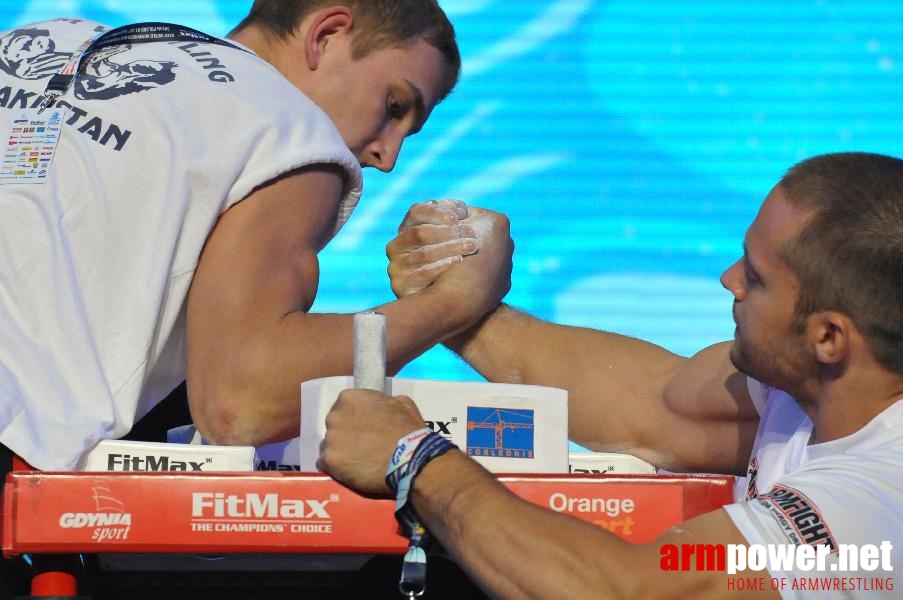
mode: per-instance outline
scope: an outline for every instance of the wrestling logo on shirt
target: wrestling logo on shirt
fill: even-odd
[[[790,542],[796,545],[810,545],[814,546],[824,544],[834,553],[838,546],[832,533],[820,512],[811,500],[797,490],[777,484],[766,494],[758,497],[758,501],[766,508],[779,524]]]
[[[71,92],[76,100],[109,100],[162,87],[174,81],[179,63],[169,60],[134,59],[128,51],[133,45],[125,42],[118,45],[104,47],[89,53],[85,64],[73,83]],[[54,21],[16,28],[0,36],[0,74],[5,73],[17,79],[35,81],[49,78],[67,65],[72,53],[59,50],[53,27],[80,23],[77,19],[58,19]],[[130,129],[91,112],[84,107],[76,106],[71,98],[58,100],[56,106],[68,111],[65,124],[95,141],[116,151],[122,150],[133,133]],[[191,40],[169,42],[201,66],[210,81],[216,83],[229,83],[235,81],[235,77],[208,44]],[[45,96],[28,86],[0,85],[0,107],[12,110],[37,109]],[[99,25],[93,33],[102,33],[106,28]]]
[[[81,100],[109,99],[162,86],[174,80],[176,63],[169,61],[143,60],[127,61],[113,58],[131,47],[127,44],[98,51],[89,58],[84,74],[80,74],[75,82],[74,91],[75,97]],[[0,69],[17,78],[31,80],[47,78],[59,71],[69,60],[71,53],[58,51],[50,30],[37,26],[28,26],[15,29],[0,38]]]
[[[757,459],[754,455],[751,459],[748,466],[747,475],[746,498],[748,500],[752,500],[758,497],[757,477],[759,468]]]

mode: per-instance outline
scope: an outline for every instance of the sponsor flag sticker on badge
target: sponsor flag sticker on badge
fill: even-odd
[[[24,109],[20,111],[10,111],[5,113],[5,120],[0,119],[0,128],[5,142],[0,160],[0,183],[44,183],[59,141],[65,110],[57,108],[40,112],[36,109]]]

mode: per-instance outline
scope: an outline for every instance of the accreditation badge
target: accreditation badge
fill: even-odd
[[[26,108],[0,111],[0,141],[3,145],[0,169],[0,184],[17,183],[42,183],[46,180],[59,140],[66,113],[64,108],[48,108],[40,111],[36,108]]]

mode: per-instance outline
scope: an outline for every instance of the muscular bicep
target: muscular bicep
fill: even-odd
[[[568,391],[569,431],[571,440],[596,451],[629,453],[666,469],[702,472],[739,473],[744,470],[759,419],[746,390],[745,379],[730,363],[727,343],[712,346],[687,359],[657,345],[634,338],[598,330],[550,323],[503,305],[473,329],[448,344],[489,380],[559,387]]]
[[[236,422],[253,401],[254,409],[262,413],[271,410],[270,405],[256,398],[277,397],[285,393],[280,387],[286,370],[281,365],[292,348],[279,342],[280,325],[288,315],[308,310],[315,299],[319,276],[317,254],[333,232],[342,186],[341,171],[329,166],[316,166],[299,170],[257,189],[222,215],[209,237],[200,258],[188,297],[187,330],[189,403],[196,423],[202,431],[213,437],[236,427]],[[249,426],[254,420],[245,419]]]
[[[597,377],[587,376],[571,396],[571,419],[578,421],[571,426],[576,441],[596,450],[630,453],[660,467],[676,471],[742,473],[747,463],[759,419],[746,390],[746,378],[733,367],[728,356],[729,343],[714,345],[689,358],[681,357],[641,341],[605,335],[606,346],[616,348],[607,352],[607,361],[596,368]]]
[[[740,474],[745,472],[758,425],[759,417],[749,396],[746,375],[738,372],[729,359],[730,343],[722,343],[707,348],[683,362],[666,385],[663,397],[666,413],[673,422],[660,428],[659,433],[674,452],[672,469]]]

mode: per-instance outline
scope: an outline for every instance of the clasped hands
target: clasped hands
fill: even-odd
[[[497,212],[468,206],[457,200],[438,200],[415,204],[407,212],[394,239],[386,245],[392,291],[400,298],[417,293],[436,294],[444,307],[459,312],[462,326],[469,326],[496,307],[510,288],[513,247],[507,217]],[[390,396],[373,390],[349,389],[341,393],[326,418],[326,434],[321,444],[317,467],[341,482],[363,492],[381,494],[389,491],[384,479],[387,465],[397,442],[401,437],[424,426],[424,421],[413,400],[404,396]]]
[[[434,200],[412,205],[399,227],[398,234],[385,248],[390,262],[388,269],[393,292],[400,298],[434,285],[445,288],[444,293],[454,294],[456,286],[463,293],[461,302],[489,311],[501,300],[510,288],[513,242],[510,237],[508,218],[501,213],[469,206],[458,200]]]

